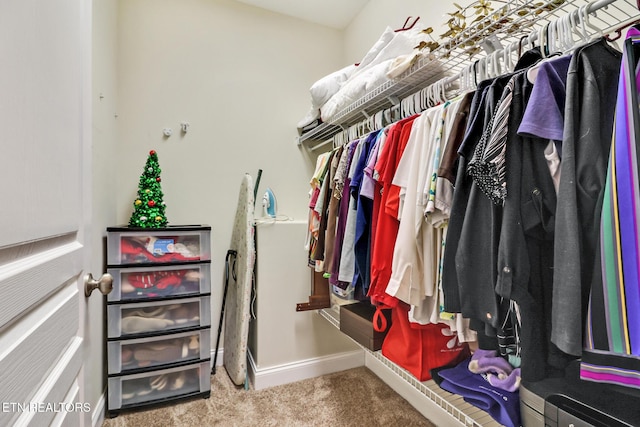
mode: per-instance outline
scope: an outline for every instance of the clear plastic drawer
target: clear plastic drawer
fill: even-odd
[[[179,362],[204,360],[210,358],[210,328],[201,330],[161,336],[117,341],[111,341],[107,342],[108,362],[108,374],[118,374],[137,369],[158,367]]]
[[[211,326],[211,305],[209,296],[154,302],[119,304],[113,304],[107,305],[108,331],[108,338],[116,338],[148,334],[159,334],[165,332],[201,326]]]
[[[210,260],[210,226],[177,226],[167,228],[147,230],[135,229],[129,229],[125,227],[113,228],[107,228],[107,265],[121,265],[163,263],[180,263]]]
[[[206,294],[211,292],[211,283],[210,264],[206,263],[175,266],[139,267],[117,268],[110,268],[106,271],[114,277],[113,290],[108,295],[108,301],[112,302],[154,298],[162,298],[194,294]]]
[[[210,391],[210,365],[209,360],[201,363],[156,371],[108,378],[108,410],[115,410],[125,407],[166,400],[183,396],[194,395],[198,393]]]

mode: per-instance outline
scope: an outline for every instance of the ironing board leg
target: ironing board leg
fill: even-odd
[[[212,370],[212,375],[215,375],[217,366],[217,359],[224,316],[225,305],[226,301],[226,297],[229,283],[229,259],[230,255],[236,256],[238,251],[232,250],[228,250],[225,260],[225,284],[223,292],[223,297],[222,301],[220,317],[218,327],[218,331],[216,341],[216,346]]]

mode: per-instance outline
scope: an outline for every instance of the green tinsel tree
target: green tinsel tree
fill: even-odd
[[[165,205],[163,201],[163,193],[161,187],[161,170],[159,166],[157,153],[153,150],[151,150],[147,159],[144,170],[140,178],[139,183],[137,197],[133,204],[134,209],[129,222],[129,227],[146,228],[159,228],[166,227],[168,221],[165,215]]]

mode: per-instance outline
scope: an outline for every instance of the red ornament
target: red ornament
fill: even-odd
[[[157,177],[156,180],[157,182],[161,182],[161,178],[159,177]]]
[[[152,150],[148,153],[151,155],[155,155],[156,154],[155,150]]]
[[[149,200],[148,202],[148,206],[150,207],[154,207],[155,205],[155,201],[153,200]]]

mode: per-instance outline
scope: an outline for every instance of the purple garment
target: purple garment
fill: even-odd
[[[519,393],[506,391],[493,386],[479,374],[475,374],[468,370],[469,358],[453,368],[440,370],[439,369],[438,374],[442,380],[440,387],[452,393],[462,396],[464,400],[472,405],[484,410],[499,423],[509,427],[517,427],[521,425],[520,406]]]
[[[379,151],[381,139],[384,131],[381,131],[378,136],[370,154],[369,159],[365,167],[360,192],[360,197],[366,197],[372,200],[374,199],[375,179],[373,178],[374,170],[375,165],[379,155]]]
[[[364,146],[357,161],[356,168],[350,184],[352,195],[357,203],[358,196],[360,192],[360,188],[364,177],[364,172],[365,168],[368,163],[372,147],[373,147],[378,138],[380,131],[375,131],[377,132],[370,133],[364,141]]]
[[[350,195],[350,180],[347,172],[345,179],[338,216],[333,258],[333,270],[329,279],[329,283],[342,289],[346,289],[350,283],[340,282],[338,279],[343,242],[344,238]],[[348,145],[348,153],[346,169],[348,172],[355,153],[355,148],[358,144],[360,140],[355,140]]]
[[[565,101],[566,97],[566,85],[568,70],[572,55],[566,55],[542,63],[539,67],[531,95],[526,107],[524,115],[517,133],[522,136],[537,137],[549,140],[554,140],[560,156],[561,156],[561,143],[563,139]]]

